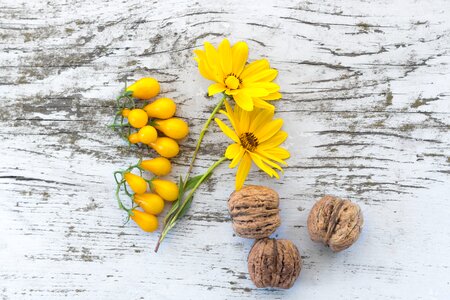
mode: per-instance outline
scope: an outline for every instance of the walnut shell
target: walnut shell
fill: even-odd
[[[363,225],[363,216],[359,206],[351,201],[337,198],[337,197],[327,195],[325,196],[315,203],[309,215],[307,223],[310,236],[313,241],[317,241],[329,246],[332,251],[338,252],[348,248],[358,239]]]
[[[233,228],[236,234],[240,237],[258,239],[267,237],[275,231],[281,224],[278,205],[279,205],[279,198],[277,192],[269,188],[261,186],[246,186],[240,190],[232,193],[228,202],[228,209],[232,219]]]
[[[301,257],[297,248],[291,241],[282,239],[280,240],[265,238],[263,239],[257,240],[250,251],[248,258],[248,268],[251,279],[258,288],[267,287],[271,287],[287,289],[293,286],[294,283],[300,274],[302,263]]]

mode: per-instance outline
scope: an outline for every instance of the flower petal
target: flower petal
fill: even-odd
[[[267,90],[268,94],[274,93],[278,91],[279,91],[280,87],[279,85],[273,82],[253,82],[248,84],[243,88],[261,88]]]
[[[218,82],[222,82],[224,77],[220,66],[219,56],[218,52],[210,43],[206,42],[204,44],[206,59],[205,64],[210,68],[211,72],[214,77],[214,81]]]
[[[231,90],[227,88],[225,92],[227,95],[235,95],[239,93],[239,90],[238,89],[234,90]]]
[[[206,59],[207,57],[207,63],[212,66],[216,66],[219,62],[219,58],[218,53],[214,46],[207,42],[205,42],[204,44]]]
[[[238,76],[240,75],[240,74],[243,70],[248,57],[248,47],[247,43],[241,41],[232,46],[232,72]]]
[[[254,153],[256,154],[260,157],[263,162],[272,167],[275,168],[284,173],[283,169],[276,163],[273,161],[275,161],[284,165],[287,165],[287,163],[280,158],[274,155],[275,159],[272,159],[272,157],[269,153],[269,155],[267,155],[267,151],[262,151],[258,150]]]
[[[253,98],[254,106],[265,110],[274,111],[275,109],[275,107],[274,106],[259,98]]]
[[[258,149],[263,150],[265,150],[277,147],[287,139],[288,135],[287,133],[283,131],[280,131],[277,133],[272,137],[268,140],[258,145]]]
[[[212,71],[211,70],[204,60],[199,60],[198,63],[198,67],[200,74],[205,78],[214,81],[216,81],[216,77],[214,76],[214,72]]]
[[[239,128],[239,121],[236,116],[236,115],[231,106],[227,100],[225,100],[224,103],[225,103],[226,113],[224,112],[222,113],[226,116],[227,116],[229,120],[237,135],[240,135]]]
[[[242,133],[249,132],[250,120],[250,114],[253,112],[249,112],[244,110],[237,105],[235,107],[235,111],[236,119],[240,120],[239,121],[239,127],[238,125],[239,130],[238,133],[239,137]]]
[[[225,153],[225,157],[229,159],[233,159],[239,153],[241,146],[238,144],[235,143],[228,146]]]
[[[268,166],[264,163],[259,155],[254,153],[250,153],[250,155],[253,161],[256,165],[258,167],[263,171],[269,175],[270,177],[274,177],[279,178],[277,172],[270,167]]]
[[[211,96],[224,91],[227,88],[221,83],[217,83],[210,85],[208,88],[208,95]]]
[[[193,58],[197,60],[197,61],[202,60],[206,60],[206,54],[203,50],[199,50],[197,49],[193,51],[196,56],[196,57]]]
[[[289,158],[290,157],[290,153],[286,149],[279,147],[275,148],[265,150],[265,153],[267,153],[275,156],[280,158],[284,160]]]
[[[245,86],[249,85],[250,83],[259,82],[259,81],[264,82],[271,81],[277,77],[278,71],[274,69],[268,69],[261,71],[250,76],[243,78],[242,79],[242,84]]]
[[[232,72],[232,56],[230,44],[228,40],[224,39],[221,43],[218,48],[218,51],[220,63],[223,73],[224,76],[226,76]]]
[[[219,112],[227,117],[231,124],[233,128],[237,135],[239,135],[238,129],[234,118],[227,112],[223,110],[220,110]]]
[[[236,155],[231,162],[229,166],[229,168],[233,168],[237,166],[237,165],[241,160],[241,159],[246,152],[246,150],[242,147],[240,147],[239,151]]]
[[[284,165],[288,165],[287,164],[284,160],[277,156],[272,154],[268,153],[268,151],[261,150],[257,149],[256,152],[257,153],[267,160],[271,160],[282,164]]]
[[[269,159],[264,156],[261,155],[261,157],[262,161],[269,165],[270,166],[279,170],[284,173],[283,169],[277,164],[273,162],[273,161]],[[288,164],[284,163],[282,164],[286,165]],[[260,155],[259,152],[258,154]]]
[[[243,92],[247,94],[251,97],[263,97],[269,95],[269,93],[266,89],[262,88],[244,88],[239,90],[241,91],[239,92]]]
[[[237,191],[241,189],[247,177],[251,167],[251,161],[252,161],[249,155],[247,154],[243,156],[238,168],[238,170],[236,174],[236,181],[235,188]]]
[[[256,113],[256,117],[253,118],[251,123],[249,126],[248,130],[249,132],[253,132],[258,128],[269,122],[273,119],[274,111],[263,109],[259,109],[256,111],[256,109],[252,112],[256,112]]]
[[[254,106],[253,105],[253,98],[246,93],[241,91],[237,94],[235,95],[233,95],[233,97],[237,105],[246,111],[252,111]]]
[[[262,97],[263,100],[267,101],[278,100],[282,98],[282,94],[278,92],[277,92],[270,94],[267,96]]]
[[[274,136],[281,128],[283,124],[283,120],[281,119],[275,119],[256,129],[254,133],[254,134],[258,139],[259,143],[262,143]]]
[[[238,137],[234,131],[230,129],[227,125],[223,123],[220,119],[216,118],[215,119],[216,122],[220,128],[224,133],[226,135],[231,139],[237,143],[241,142],[240,141]]]
[[[270,67],[268,60],[264,59],[260,59],[262,60],[258,60],[251,63],[246,66],[243,71],[240,75],[240,78],[243,79],[257,73],[263,71],[261,70],[269,69]]]

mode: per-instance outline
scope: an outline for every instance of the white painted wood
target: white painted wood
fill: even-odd
[[[445,0],[421,1],[385,1],[311,0],[307,2],[287,1],[135,1],[29,1],[1,0],[0,11],[0,234],[0,296],[5,299],[263,299],[450,299],[450,258],[449,183],[450,141],[448,131],[450,123],[450,2]],[[256,289],[247,275],[246,258],[253,241],[234,237],[226,208],[227,197],[232,192],[234,173],[223,166],[197,194],[189,214],[168,237],[157,255],[152,252],[158,235],[143,234],[133,223],[122,227],[124,216],[114,201],[112,172],[136,161],[136,154],[106,127],[114,111],[114,98],[122,88],[125,77],[131,80],[144,76],[156,76],[162,83],[162,92],[179,103],[178,115],[189,120],[193,134],[183,143],[181,156],[175,159],[175,175],[183,174],[199,129],[217,99],[207,99],[205,95],[208,82],[199,75],[191,52],[206,40],[217,44],[224,36],[232,41],[245,40],[250,44],[250,60],[267,57],[280,72],[278,80],[285,97],[278,104],[278,116],[284,118],[289,137],[287,144],[293,155],[282,181],[270,181],[260,171],[252,171],[248,182],[271,186],[281,194],[282,225],[275,236],[294,240],[304,259],[304,266],[296,285],[288,291]],[[361,238],[352,248],[337,255],[310,240],[305,227],[307,215],[315,200],[326,193],[346,197],[361,205],[366,222]],[[222,153],[225,139],[215,127],[207,136],[195,171],[200,172]]]

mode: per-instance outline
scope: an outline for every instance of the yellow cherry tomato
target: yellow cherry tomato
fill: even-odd
[[[153,126],[147,125],[143,127],[138,131],[138,133],[140,142],[145,143],[143,144],[148,144],[152,142],[156,141],[157,137],[158,137],[156,129]]]
[[[136,132],[131,134],[128,137],[129,142],[133,144],[135,144],[140,142],[138,133]]]
[[[139,166],[144,169],[151,172],[156,175],[159,176],[164,176],[170,173],[170,172],[172,168],[171,163],[167,158],[163,157],[157,157],[157,158],[146,160],[141,161],[140,165]]]
[[[157,80],[153,78],[143,78],[138,80],[127,88],[126,91],[130,91],[132,92],[132,96],[138,99],[145,100],[147,100],[156,96],[160,91],[160,86]]]
[[[166,137],[158,137],[155,142],[149,144],[149,146],[153,148],[158,154],[164,157],[169,158],[175,157],[179,152],[179,148],[178,143],[174,140],[170,138]]]
[[[153,179],[151,183],[152,189],[152,190],[164,199],[168,201],[173,201],[177,199],[179,191],[178,186],[174,183],[170,181],[161,179]]]
[[[175,113],[176,109],[176,105],[174,101],[172,99],[168,98],[160,98],[149,104],[144,107],[144,109],[147,113],[150,118],[167,119],[172,117]]]
[[[128,117],[128,115],[130,111],[130,109],[126,108],[124,108],[121,113],[123,117],[126,117],[124,118]]]
[[[125,179],[128,184],[133,191],[137,194],[142,194],[146,192],[147,188],[147,182],[141,177],[132,173],[126,173],[124,176]]]
[[[148,116],[146,112],[142,109],[133,109],[129,112],[128,117],[128,121],[131,126],[135,128],[141,128],[147,125],[148,120]]]
[[[142,208],[145,212],[153,215],[157,215],[163,211],[164,207],[164,201],[159,195],[151,193],[145,193],[140,195],[136,194],[133,197],[134,202]]]
[[[130,216],[133,221],[144,231],[147,232],[151,232],[155,231],[158,227],[158,220],[154,215],[150,214],[134,209],[133,211],[132,209],[132,213]]]
[[[171,119],[163,120],[157,120],[156,123],[155,127],[162,132],[167,136],[174,139],[181,139],[185,137],[186,137],[189,132],[189,129],[187,123],[181,119],[177,118],[169,118]]]

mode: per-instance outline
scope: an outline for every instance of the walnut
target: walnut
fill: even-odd
[[[271,287],[287,289],[291,287],[299,276],[301,270],[302,262],[298,249],[291,241],[282,239],[280,240],[265,238],[256,241],[251,250],[248,257],[248,267],[250,276],[255,285],[260,288],[265,287]]]
[[[228,202],[228,207],[232,220],[233,229],[238,236],[246,238],[252,238],[257,239],[267,237],[275,231],[280,225],[279,206],[279,198],[277,193],[273,190],[269,188],[261,186],[246,186],[240,190],[232,193]]]
[[[330,247],[333,252],[338,252],[348,248],[357,240],[361,231],[363,224],[363,216],[359,206],[351,201],[337,198],[336,197],[327,195],[325,196],[315,203],[309,215],[307,223],[310,236],[313,241],[321,242]]]

